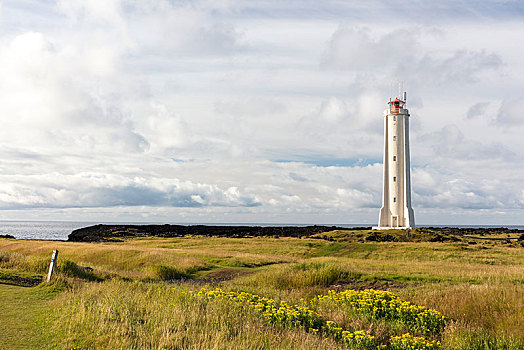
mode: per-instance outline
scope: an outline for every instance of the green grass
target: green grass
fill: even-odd
[[[47,347],[48,341],[48,330],[46,324],[50,324],[49,318],[52,312],[51,303],[51,299],[56,295],[50,287],[40,287],[30,288],[0,283],[0,308],[1,312],[0,333],[0,348],[5,349],[43,349]]]
[[[445,349],[524,349],[524,248],[485,236],[478,238],[460,237],[461,241],[427,242],[423,232],[414,233],[409,240],[403,231],[386,232],[396,237],[397,242],[367,240],[377,232],[348,230],[329,233],[329,239],[187,237],[167,238],[139,238],[110,243],[83,243],[28,241],[0,239],[0,282],[19,283],[25,277],[42,278],[46,274],[52,250],[59,249],[58,267],[52,285],[67,286],[55,296],[43,294],[43,309],[27,309],[28,317],[19,319],[24,328],[50,311],[57,321],[46,323],[53,331],[50,342],[54,348],[88,348],[93,341],[96,348],[196,348],[295,349],[336,348],[342,345],[336,341],[323,339],[296,329],[287,329],[266,324],[255,315],[227,304],[203,305],[185,297],[185,291],[203,286],[244,291],[295,304],[331,289],[364,288],[392,289],[405,300],[439,310],[452,320],[440,337]],[[402,330],[400,325],[358,317],[350,318],[339,310],[329,310],[329,318],[352,329],[370,329],[383,341]],[[17,297],[38,298],[32,291],[46,290],[41,287],[25,288],[16,296],[19,287],[0,285],[6,294],[13,294],[3,300],[14,313]],[[16,316],[5,312],[0,318],[0,324],[9,324]],[[27,333],[29,338],[40,339],[33,333]],[[80,267],[92,267],[91,271]]]
[[[286,290],[311,287],[326,287],[344,281],[359,279],[361,275],[339,265],[320,262],[310,262],[306,263],[300,263],[290,264],[283,266],[272,266],[241,279],[237,281],[240,285],[265,286],[280,290]]]
[[[154,275],[159,279],[163,281],[171,281],[184,279],[188,279],[192,276],[191,271],[186,270],[182,270],[175,267],[164,265],[153,266]]]
[[[22,271],[11,269],[0,269],[0,283],[17,285],[24,286],[33,286],[39,284],[43,280],[43,275],[29,272]]]
[[[75,277],[86,280],[91,281],[102,281],[103,279],[102,277],[98,276],[90,270],[81,267],[72,261],[68,260],[61,260],[57,265],[58,272],[68,277]]]

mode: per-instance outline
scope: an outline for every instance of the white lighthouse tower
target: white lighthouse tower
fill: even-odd
[[[390,107],[384,111],[384,164],[383,172],[384,176],[383,191],[383,204],[380,211],[378,227],[373,227],[376,229],[400,229],[411,228],[415,226],[414,213],[411,204],[410,165],[409,140],[409,111],[404,108],[406,101],[406,92],[404,92],[402,99],[396,98],[388,103]]]

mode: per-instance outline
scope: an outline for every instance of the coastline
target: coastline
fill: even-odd
[[[69,236],[74,230],[88,227],[100,224],[107,225],[135,225],[139,226],[150,225],[165,225],[166,223],[148,222],[100,222],[78,221],[26,221],[4,220],[0,222],[0,235],[8,235],[13,236],[17,239],[26,240],[57,241],[67,241]],[[285,231],[287,227],[295,227],[320,226],[331,227],[336,227],[343,230],[349,230],[361,227],[370,227],[374,225],[368,223],[352,224],[322,223],[318,224],[272,223],[175,223],[181,226],[216,226],[232,228],[243,226],[248,227],[283,227]],[[446,225],[426,224],[416,226],[422,228],[429,228],[441,230],[445,228],[468,229],[494,229],[505,228],[511,230],[515,229],[524,230],[524,225],[509,224],[505,225],[456,225],[450,224]],[[167,223],[168,225],[175,225],[172,223]]]

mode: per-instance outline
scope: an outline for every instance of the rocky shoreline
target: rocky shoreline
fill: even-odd
[[[263,237],[294,237],[299,238],[306,237],[332,240],[331,235],[321,235],[325,233],[341,230],[363,231],[363,235],[368,235],[367,240],[388,241],[387,237],[394,238],[388,240],[399,240],[397,236],[401,235],[406,236],[406,232],[402,230],[382,231],[370,231],[372,227],[359,227],[349,228],[334,226],[323,226],[319,225],[305,226],[225,226],[199,225],[173,225],[169,224],[161,225],[128,225],[124,224],[116,225],[99,224],[74,230],[68,237],[68,241],[77,242],[87,242],[120,241],[127,238],[144,237],[161,237],[165,238],[189,236],[223,237],[236,238]],[[409,242],[420,240],[432,242],[457,241],[471,237],[482,240],[483,239],[506,241],[524,241],[524,230],[510,229],[502,227],[496,228],[466,228],[444,227],[419,227],[411,230]],[[497,235],[496,239],[493,235]],[[511,234],[512,238],[508,238]]]
[[[162,237],[167,238],[171,237],[194,236],[206,236],[238,238],[257,237],[306,237],[325,232],[337,230],[347,230],[348,228],[333,226],[222,226],[194,225],[109,225],[100,224],[74,230],[68,237],[68,241],[79,242],[89,242],[112,241],[127,238],[150,236],[151,237]],[[372,227],[358,227],[351,230],[368,230]]]

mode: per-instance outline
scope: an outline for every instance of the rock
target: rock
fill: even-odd
[[[386,233],[379,233],[373,232],[365,239],[366,241],[383,242],[396,242],[400,239],[390,234]]]
[[[92,270],[94,269],[88,266],[83,266],[77,265],[78,268],[85,271],[90,272],[94,271]]]
[[[335,230],[343,230],[348,228],[332,226],[270,226],[266,227],[258,226],[235,226],[177,225],[104,225],[100,224],[75,230],[68,236],[68,241],[83,242],[99,242],[125,238],[140,237],[181,237],[189,235],[198,236],[239,238],[262,237],[307,237],[315,234],[327,232]],[[357,229],[366,230],[372,229],[369,227],[351,228],[353,230]]]

